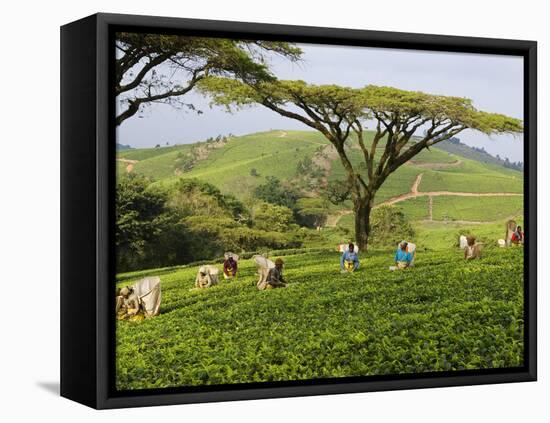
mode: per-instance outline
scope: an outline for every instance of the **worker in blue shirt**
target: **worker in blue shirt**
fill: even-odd
[[[411,263],[412,259],[412,254],[407,251],[408,242],[403,241],[398,248],[395,254],[395,261],[397,269],[403,269],[409,267]]]
[[[347,250],[342,254],[340,261],[341,272],[352,272],[358,269],[359,265],[359,261],[357,253],[354,250],[354,244],[350,243]]]

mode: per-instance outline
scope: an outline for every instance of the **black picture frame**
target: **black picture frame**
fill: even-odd
[[[537,44],[533,41],[496,39],[249,23],[99,13],[61,27],[61,395],[96,409],[345,393],[514,382],[535,381],[537,376],[536,309],[537,275],[536,270],[537,194]],[[525,248],[525,347],[524,368],[465,371],[277,383],[270,383],[120,392],[114,391],[114,321],[112,292],[114,283],[113,246],[114,221],[113,216],[114,182],[114,96],[110,88],[114,53],[113,33],[119,29],[235,38],[272,39],[287,41],[439,51],[516,55],[524,57],[524,157],[526,162],[524,183],[525,213],[525,231],[529,234]]]

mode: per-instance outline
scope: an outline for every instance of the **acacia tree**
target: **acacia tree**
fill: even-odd
[[[143,105],[160,102],[178,106],[185,106],[194,110],[194,105],[185,103],[182,97],[194,88],[199,81],[209,75],[214,75],[238,78],[248,83],[273,80],[264,56],[266,52],[276,53],[295,61],[299,59],[302,51],[293,45],[281,42],[249,41],[169,35],[130,33],[121,32],[116,35],[116,53],[115,92],[119,107],[116,118],[116,125],[135,115]]]
[[[469,99],[407,91],[389,87],[367,86],[363,88],[350,88],[333,85],[311,85],[301,81],[274,81],[255,83],[248,83],[216,77],[206,79],[200,83],[201,90],[211,96],[214,103],[229,107],[260,104],[283,116],[297,120],[322,133],[335,147],[346,173],[347,184],[355,215],[355,238],[360,248],[366,250],[370,229],[370,216],[376,193],[389,176],[393,172],[424,149],[450,138],[468,128],[488,134],[521,132],[523,128],[520,120],[502,115],[477,110]],[[359,166],[352,163],[349,154],[351,143],[357,143],[362,154],[362,162]],[[372,140],[367,140],[365,130],[368,122],[374,122],[375,130]],[[423,136],[412,136],[423,130]]]

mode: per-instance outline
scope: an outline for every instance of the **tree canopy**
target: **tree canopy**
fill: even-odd
[[[116,36],[116,56],[115,91],[119,104],[116,120],[117,125],[137,113],[141,106],[157,102],[162,102],[177,106],[186,106],[194,110],[194,105],[183,102],[181,97],[194,88],[198,81],[212,75],[237,78],[247,83],[256,83],[275,79],[267,66],[265,56],[267,52],[281,55],[293,61],[299,60],[301,49],[287,43],[270,41],[246,41],[215,38],[189,37],[185,36],[119,32]]]
[[[316,129],[329,132],[337,127],[352,131],[357,121],[375,119],[390,126],[396,119],[400,125],[394,129],[404,132],[417,129],[430,122],[448,131],[456,127],[471,128],[488,134],[499,133],[514,133],[523,131],[521,120],[494,113],[477,110],[470,99],[458,97],[429,94],[417,91],[408,91],[396,88],[370,85],[360,88],[352,88],[333,85],[312,85],[303,81],[279,80],[260,82],[252,84],[222,77],[209,77],[200,82],[200,89],[212,97],[214,103],[230,107],[254,104],[261,104],[284,115],[301,121],[307,125]],[[304,112],[299,114],[290,110],[292,106],[296,106]]]

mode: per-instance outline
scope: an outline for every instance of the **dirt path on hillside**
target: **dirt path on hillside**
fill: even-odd
[[[408,164],[415,167],[426,169],[435,170],[447,168],[457,167],[463,164],[462,160],[457,159],[455,161],[447,163],[436,163],[418,162],[411,160],[410,160],[406,163]]]
[[[416,195],[418,195],[418,188],[422,179],[423,174],[418,174],[413,183],[411,187],[411,189],[410,193]]]
[[[420,222],[427,223],[445,223],[449,224],[474,225],[478,225],[490,223],[494,222],[507,221],[511,220],[516,218],[521,211],[518,210],[516,213],[510,215],[503,218],[490,221],[480,221],[458,220],[440,220],[424,219]]]
[[[495,197],[499,196],[506,197],[517,196],[521,196],[524,194],[518,193],[499,192],[481,193],[462,192],[440,191],[434,191],[430,192],[422,192],[412,193],[412,192],[395,197],[385,201],[377,206],[384,205],[391,205],[413,198],[425,196],[431,197],[436,196],[448,196],[471,197]]]
[[[335,213],[336,214],[330,215],[328,216],[325,225],[325,227],[336,227],[341,218],[346,215],[352,214],[354,212],[351,210],[340,210]]]
[[[429,197],[428,208],[428,218],[424,221],[433,221],[433,196],[447,196],[470,197],[505,197],[520,196],[524,195],[520,193],[498,192],[482,193],[462,192],[440,191],[435,191],[423,192],[418,190],[422,179],[423,174],[418,174],[413,183],[410,192],[393,197],[381,203],[377,204],[374,208],[384,205],[392,205],[413,198],[427,196]],[[335,214],[328,217],[327,220],[326,226],[333,227],[337,226],[339,221],[342,216],[353,213],[353,210],[340,210]],[[452,221],[456,223],[470,224],[479,224],[486,223],[488,222],[466,221]]]
[[[127,173],[128,173],[132,172],[134,165],[134,164],[138,162],[137,160],[133,160],[121,158],[117,158],[116,161],[118,161],[127,164],[126,169]]]
[[[391,205],[413,198],[424,196],[428,196],[430,199],[430,204],[432,204],[434,196],[449,196],[472,197],[483,197],[506,196],[520,196],[524,195],[519,193],[499,192],[480,193],[445,191],[431,191],[423,192],[418,190],[422,179],[423,174],[418,174],[411,187],[410,192],[393,197],[376,206],[385,205]]]

